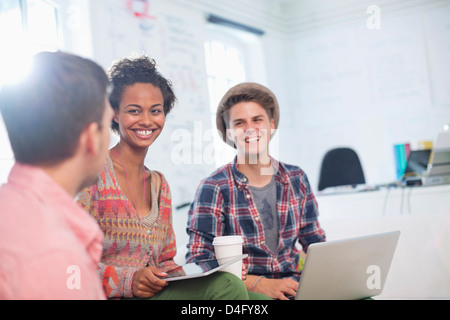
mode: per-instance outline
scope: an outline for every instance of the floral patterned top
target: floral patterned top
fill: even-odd
[[[162,272],[174,269],[176,265],[173,259],[176,254],[176,242],[172,222],[171,196],[169,186],[163,175],[157,171],[161,178],[161,188],[158,206],[159,210],[155,210],[154,206],[148,216],[144,219],[139,219],[131,203],[124,194],[117,181],[111,159],[108,157],[103,170],[99,176],[96,184],[85,189],[76,197],[78,202],[96,220],[104,234],[103,247],[101,260],[98,266],[98,271],[102,280],[103,289],[108,298],[133,297],[131,286],[134,273],[138,270],[150,265],[159,268]],[[141,220],[147,220],[145,225]]]

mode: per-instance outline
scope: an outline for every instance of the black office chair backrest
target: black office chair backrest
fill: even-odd
[[[320,173],[318,190],[320,191],[328,187],[351,185],[365,184],[365,178],[359,158],[355,151],[349,148],[337,148],[329,151],[324,156],[321,167]]]

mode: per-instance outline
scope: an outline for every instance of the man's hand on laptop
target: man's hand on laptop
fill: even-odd
[[[254,292],[265,294],[273,299],[285,300],[289,300],[288,296],[295,297],[299,283],[294,280],[290,278],[280,279],[275,279],[261,278],[256,284],[253,288]],[[256,282],[258,276],[251,275],[253,276],[248,275],[247,278],[253,287],[252,283]]]

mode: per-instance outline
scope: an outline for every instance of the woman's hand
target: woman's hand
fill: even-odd
[[[167,274],[158,270],[158,269],[152,266],[150,266],[136,271],[133,277],[132,284],[132,292],[134,296],[142,298],[148,298],[152,297],[161,290],[167,285],[167,281],[160,279],[159,277],[167,276]]]

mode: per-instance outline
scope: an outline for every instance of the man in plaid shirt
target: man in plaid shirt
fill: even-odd
[[[214,237],[228,235],[242,235],[244,239],[243,251],[249,255],[244,262],[248,267],[248,276],[245,283],[249,291],[261,293],[275,299],[285,299],[296,294],[300,272],[297,267],[300,256],[300,249],[296,246],[297,240],[305,253],[310,243],[326,241],[325,234],[319,224],[317,204],[305,173],[299,168],[276,161],[269,154],[269,141],[279,123],[279,109],[277,99],[269,89],[256,83],[242,83],[230,89],[220,101],[217,113],[217,126],[225,142],[237,149],[237,155],[234,161],[220,168],[201,182],[189,211],[188,228],[190,239],[188,246],[187,262],[214,258],[214,248],[212,244]]]

